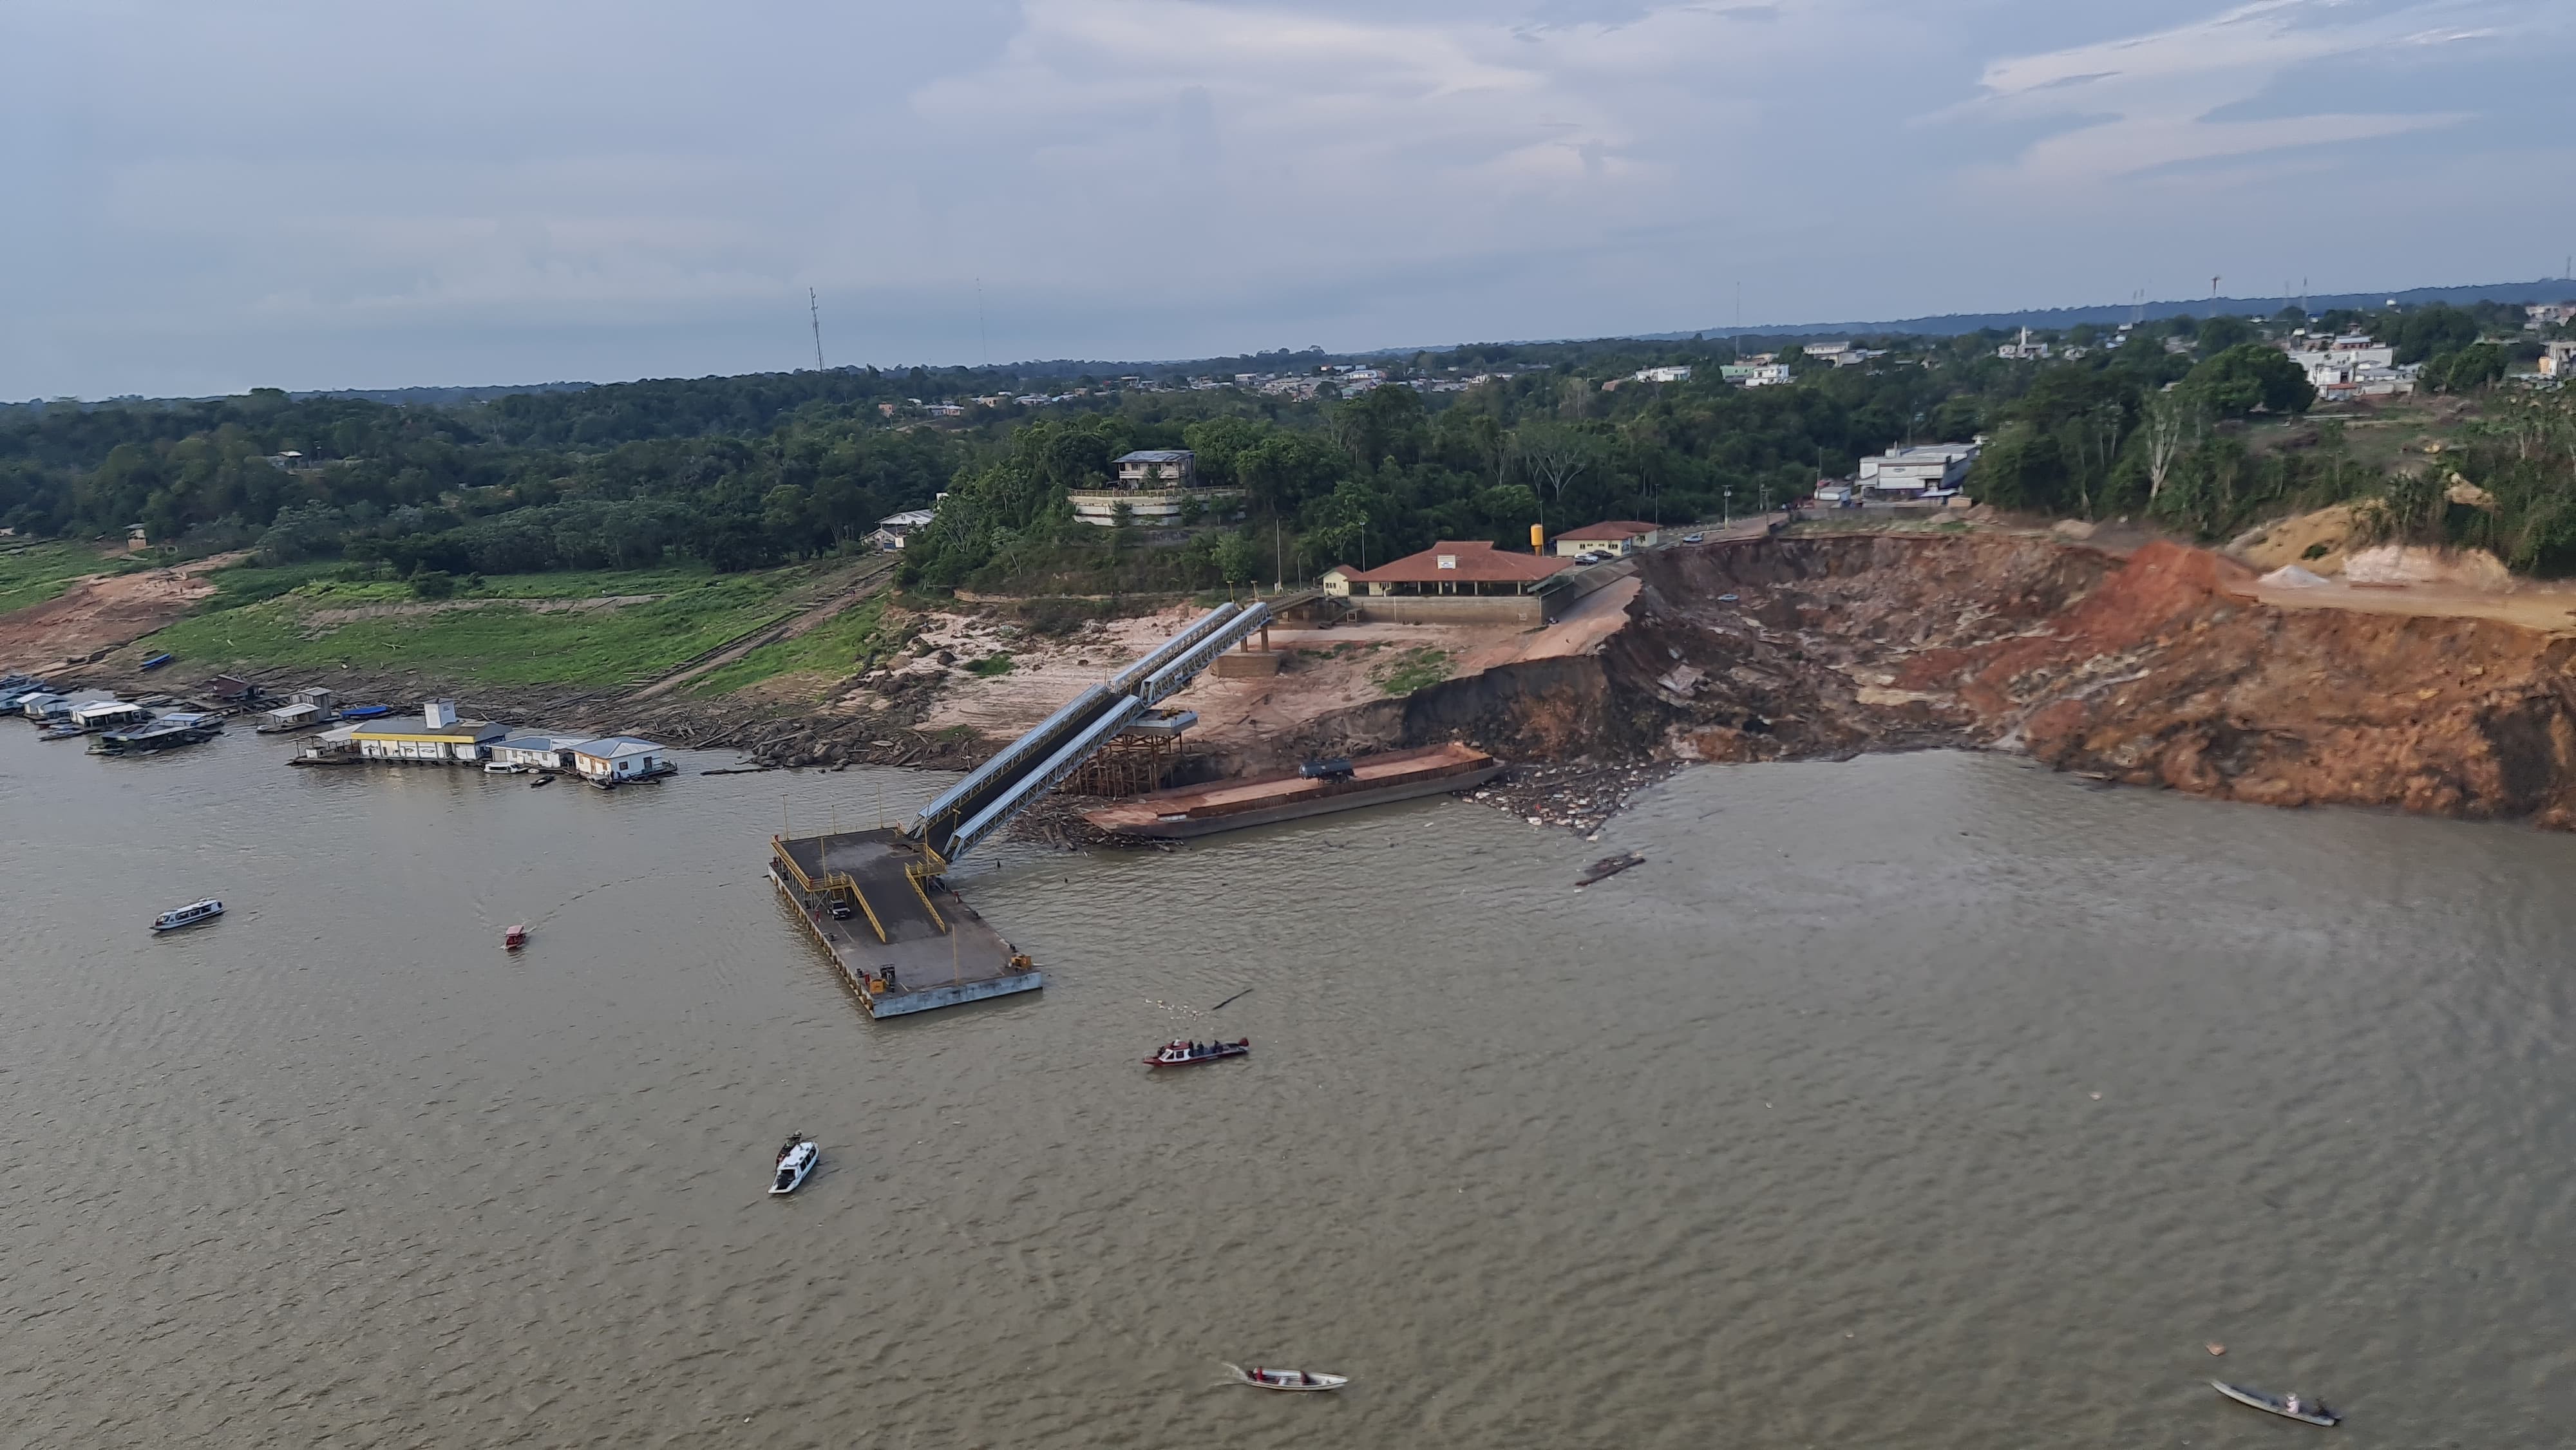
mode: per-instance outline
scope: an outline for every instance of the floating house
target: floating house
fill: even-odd
[[[69,714],[69,721],[86,732],[142,725],[152,718],[152,712],[141,705],[114,699],[89,701],[73,708]]]
[[[222,732],[225,720],[218,713],[174,712],[143,724],[104,730],[90,745],[90,753],[112,755],[149,753],[210,740]]]
[[[454,699],[427,701],[418,719],[389,718],[358,726],[349,736],[359,758],[373,760],[420,761],[451,764],[476,762],[486,758],[490,747],[507,736],[507,727],[492,722],[459,720]]]
[[[256,728],[259,733],[281,733],[297,730],[324,723],[331,718],[321,707],[310,703],[299,702],[265,712]]]
[[[603,787],[677,772],[677,765],[669,759],[665,747],[635,737],[613,736],[588,740],[572,747],[569,753],[573,769],[586,780]]]
[[[491,747],[490,758],[494,763],[548,770],[573,769],[572,752],[575,747],[587,743],[592,737],[527,734],[507,737]]]

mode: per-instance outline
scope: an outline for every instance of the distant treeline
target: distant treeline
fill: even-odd
[[[1990,437],[1971,489],[2001,506],[2096,517],[2145,513],[2209,536],[2283,503],[2378,492],[2383,484],[2330,446],[2286,451],[2250,443],[2241,420],[2305,412],[2314,391],[2266,337],[2306,318],[2257,325],[2238,318],[2160,320],[2127,336],[2079,325],[2056,340],[2085,354],[2035,363],[1996,357],[1998,336],[1858,339],[1888,356],[1848,368],[1781,346],[1793,385],[1740,389],[1717,369],[1763,343],[1731,340],[1480,345],[1375,362],[1398,380],[1485,376],[1462,391],[1393,386],[1299,401],[1231,386],[1185,390],[1190,369],[1162,369],[1146,389],[1053,369],[841,370],[615,384],[436,407],[262,391],[204,402],[23,406],[0,413],[0,523],[35,535],[114,536],[134,524],[184,553],[248,547],[269,564],[344,557],[420,576],[637,566],[682,556],[734,571],[854,547],[882,516],[951,495],[906,553],[910,582],[936,588],[1045,580],[1123,587],[1194,587],[1387,559],[1445,537],[1510,540],[1612,517],[1691,521],[1793,499],[1892,444]],[[1065,492],[1105,480],[1118,453],[1153,445],[1196,449],[1204,482],[1242,486],[1250,504],[1241,520],[1201,520],[1180,548],[1074,522]],[[2520,308],[2432,308],[2314,318],[2316,329],[2374,329],[2439,390],[2488,387],[2523,353]],[[1221,361],[1206,372],[1314,373],[1320,353],[1276,353]],[[2516,558],[2561,568],[2552,524],[2519,531]],[[1684,383],[1626,382],[1638,368],[1691,364]],[[2555,506],[2545,480],[2531,485],[2536,519]],[[965,404],[962,414],[929,418],[914,402]],[[2391,527],[2428,528],[2421,509]]]

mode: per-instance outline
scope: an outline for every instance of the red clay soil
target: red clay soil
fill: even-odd
[[[1307,734],[1317,743],[1380,747],[1464,738],[1510,758],[1769,760],[1944,744],[2020,749],[2054,766],[2116,780],[2268,804],[2344,803],[2576,828],[2576,636],[2491,619],[2278,607],[2258,599],[2250,570],[2208,551],[2151,541],[2126,556],[2028,536],[1846,536],[1765,540],[1656,551],[1644,557],[1627,627],[1593,654],[1494,670],[1318,723]]]
[[[2466,817],[2523,817],[2557,829],[2576,825],[2576,639],[2489,620],[2278,608],[2252,602],[2248,572],[2207,552],[2160,544],[2143,549],[2060,622],[2045,652],[2018,641],[1973,664],[1961,682],[1960,696],[1991,726],[2018,727],[2022,747],[2053,766],[2209,795],[2279,805],[2334,802]],[[2080,661],[2096,685],[2069,689],[2047,677]]]
[[[84,661],[104,650],[132,642],[175,621],[215,589],[203,576],[243,557],[239,553],[213,556],[173,568],[131,574],[92,576],[79,581],[56,598],[0,615],[0,670],[21,669],[40,673]]]

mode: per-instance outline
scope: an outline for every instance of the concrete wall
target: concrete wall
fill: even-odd
[[[1492,596],[1444,596],[1370,595],[1353,597],[1357,618],[1365,622],[1416,623],[1509,623],[1536,625],[1549,622],[1548,597],[1532,595]]]

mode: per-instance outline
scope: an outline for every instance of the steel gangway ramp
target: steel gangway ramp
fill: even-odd
[[[1088,688],[924,807],[903,834],[923,847],[930,872],[935,875],[1075,771],[1149,708],[1179,692],[1220,655],[1271,622],[1267,605],[1219,605],[1105,682]]]

